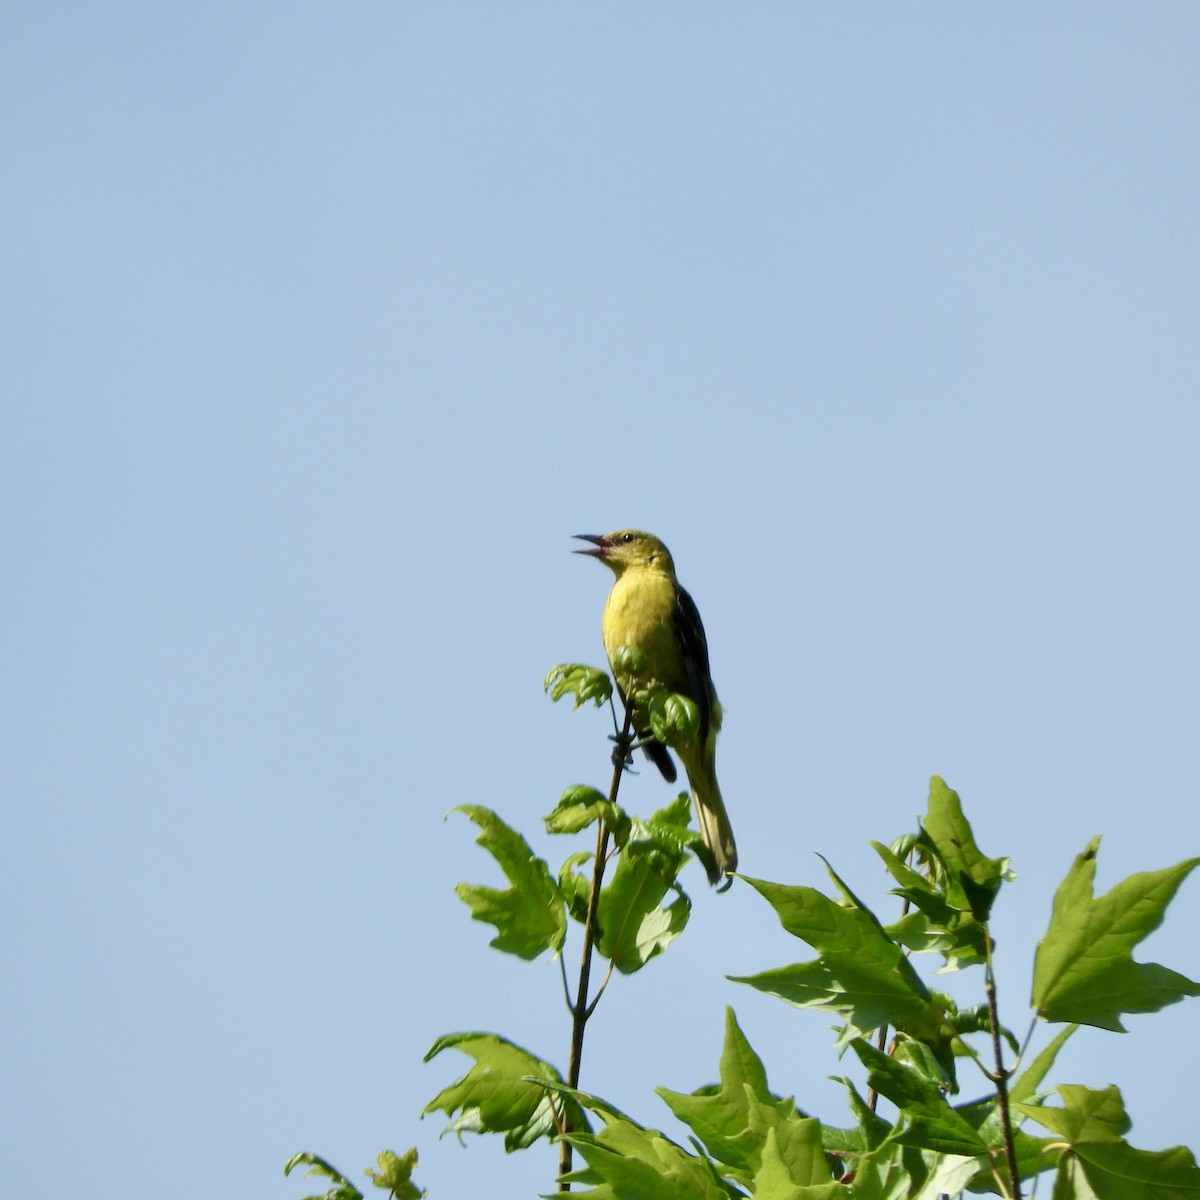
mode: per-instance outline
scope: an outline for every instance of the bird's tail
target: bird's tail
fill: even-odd
[[[738,860],[735,839],[716,777],[711,748],[702,764],[695,764],[700,769],[688,770],[688,778],[700,833],[711,857],[708,874],[710,884],[717,885],[725,875],[736,870]]]

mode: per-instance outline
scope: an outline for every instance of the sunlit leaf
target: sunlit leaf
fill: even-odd
[[[602,890],[599,903],[597,949],[621,972],[630,973],[639,969],[663,950],[684,929],[691,911],[691,901],[673,881],[673,873],[663,871],[663,861],[643,846],[630,841],[619,856],[612,877]],[[668,903],[662,904],[669,892],[675,897]]]
[[[545,862],[535,856],[523,837],[487,808],[467,805],[454,810],[465,814],[481,829],[477,842],[492,854],[512,886],[505,890],[463,883],[456,885],[456,893],[470,907],[472,918],[494,925],[498,932],[491,946],[530,961],[548,949],[556,953],[560,951],[565,937],[566,915],[563,900]]]
[[[1063,1100],[1062,1106],[1048,1106],[1023,1103],[1017,1105],[1022,1112],[1069,1143],[1120,1140],[1131,1127],[1131,1122],[1125,1110],[1119,1090],[1114,1085],[1101,1089],[1091,1089],[1077,1085],[1061,1085],[1056,1089]]]
[[[591,884],[590,878],[581,874],[576,868],[585,862],[592,863],[594,856],[590,851],[582,851],[571,855],[564,861],[558,876],[558,886],[570,917],[580,923],[585,923],[589,900]]]
[[[1084,1176],[1097,1200],[1194,1200],[1200,1196],[1200,1170],[1191,1151],[1183,1146],[1155,1152],[1138,1149],[1125,1142],[1078,1144],[1072,1149]]]
[[[427,1194],[412,1182],[411,1176],[417,1165],[418,1157],[416,1149],[412,1148],[401,1156],[386,1150],[377,1155],[377,1170],[368,1168],[365,1173],[369,1176],[375,1187],[388,1191],[395,1200],[419,1200]]]
[[[991,906],[1002,883],[1013,877],[1006,858],[993,858],[984,854],[975,842],[973,831],[963,812],[958,795],[937,775],[931,781],[927,815],[922,822],[924,830],[946,870],[948,878],[948,898],[958,906],[969,909],[975,919],[982,922],[987,920]]]
[[[987,1153],[987,1145],[966,1119],[949,1105],[941,1089],[918,1072],[877,1049],[862,1039],[856,1039],[850,1044],[867,1069],[869,1085],[901,1109],[903,1129],[895,1140],[944,1154],[978,1156]]]
[[[683,695],[656,690],[646,701],[646,711],[649,728],[657,740],[668,746],[695,744],[698,740],[700,724],[699,711],[694,701]]]
[[[567,1134],[567,1139],[588,1165],[565,1176],[570,1183],[587,1185],[587,1190],[573,1189],[572,1194],[584,1200],[631,1200],[637,1196],[652,1200],[728,1200],[733,1194],[707,1158],[687,1151],[658,1131],[647,1129],[599,1098],[559,1086],[552,1089],[594,1112],[605,1125],[599,1133],[582,1132]]]
[[[740,980],[766,991],[765,983],[785,983],[796,988],[792,1002],[844,1012],[858,1030],[868,1030],[889,1024],[933,1046],[948,1073],[954,1068],[944,1016],[900,946],[888,937],[878,921],[831,869],[830,874],[848,903],[840,904],[812,888],[785,886],[747,877],[747,881],[772,904],[784,928],[820,952],[819,965],[806,964],[784,969],[793,973],[789,981],[757,975]],[[822,1000],[821,988],[828,988]]]
[[[1020,1110],[1054,1133],[1069,1150],[1061,1156],[1055,1195],[1092,1197],[1102,1200],[1193,1200],[1200,1197],[1200,1171],[1190,1150],[1180,1147],[1154,1152],[1134,1148],[1124,1138],[1131,1125],[1117,1087],[1095,1090],[1073,1084],[1056,1088],[1063,1102],[1062,1106],[1018,1105]]]
[[[564,791],[553,811],[544,818],[545,827],[551,834],[569,834],[578,832],[601,818],[605,821],[617,845],[622,845],[628,835],[630,818],[619,806],[611,803],[605,795],[594,788],[584,785],[574,785]]]
[[[1025,1070],[1009,1084],[1009,1095],[1011,1103],[1026,1101],[1036,1094],[1054,1062],[1060,1049],[1079,1027],[1071,1024],[1060,1031]]]
[[[686,846],[692,840],[685,825],[678,824],[682,809],[677,801],[645,821],[633,818],[612,875],[600,894],[598,913],[599,934],[596,948],[623,973],[635,971],[658,954],[684,929],[691,912],[691,901],[675,880],[689,856]]]
[[[316,1176],[329,1179],[336,1184],[333,1188],[319,1195],[311,1195],[301,1200],[363,1200],[362,1193],[344,1176],[325,1160],[316,1154],[305,1152],[294,1155],[284,1166],[284,1175],[287,1176],[299,1166],[308,1166],[309,1170],[305,1172],[304,1178]]]
[[[547,674],[544,681],[544,688],[554,702],[568,694],[574,697],[573,709],[577,709],[590,700],[598,707],[608,702],[612,694],[612,681],[604,671],[583,664],[569,663],[556,665]]]
[[[852,1200],[943,1200],[947,1196],[957,1195],[965,1184],[978,1170],[978,1160],[970,1156],[940,1153],[888,1140],[857,1162],[853,1182]]]
[[[720,1087],[708,1086],[688,1095],[659,1088],[658,1092],[677,1119],[689,1126],[714,1159],[726,1166],[731,1176],[746,1184],[753,1180],[761,1168],[765,1134],[770,1130],[776,1131],[776,1151],[794,1183],[805,1184],[830,1181],[831,1176],[823,1156],[819,1124],[798,1113],[793,1100],[778,1097],[769,1090],[764,1066],[742,1033],[732,1009],[727,1008],[724,1045],[719,1064]],[[814,1167],[814,1155],[821,1161]]]
[[[1134,874],[1097,899],[1093,895],[1096,856],[1099,844],[1098,837],[1076,859],[1055,897],[1050,925],[1036,954],[1032,1002],[1045,1020],[1080,1023],[1123,1032],[1120,1014],[1154,1012],[1187,996],[1200,995],[1200,984],[1160,965],[1138,963],[1132,959],[1131,949],[1160,925],[1166,905],[1200,858],[1192,858],[1164,870]]]
[[[798,1118],[786,1125],[769,1127],[765,1132],[758,1166],[749,1185],[756,1200],[843,1200],[847,1191],[840,1183],[830,1179],[830,1171],[822,1149],[820,1122],[814,1118]]]
[[[856,1123],[854,1128],[846,1130],[834,1129],[827,1125],[824,1129],[824,1143],[827,1150],[836,1150],[843,1154],[861,1154],[882,1145],[892,1127],[871,1108],[859,1092],[853,1081],[846,1076],[830,1077],[843,1085],[847,1093],[847,1102]]]
[[[556,1131],[551,1095],[538,1081],[561,1083],[559,1073],[547,1063],[498,1035],[486,1033],[461,1033],[439,1037],[424,1058],[427,1062],[449,1047],[476,1059],[468,1074],[440,1092],[422,1109],[422,1115],[441,1110],[453,1119],[445,1132],[503,1133],[506,1151],[525,1148],[541,1137],[552,1136]],[[566,1119],[570,1127],[582,1128],[582,1113],[566,1098]]]

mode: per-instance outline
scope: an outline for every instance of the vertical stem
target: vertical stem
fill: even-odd
[[[566,1084],[574,1090],[579,1084],[585,1027],[591,1012],[588,999],[591,965],[598,926],[597,921],[598,906],[608,850],[609,828],[602,818],[598,826],[595,859],[583,935],[579,980],[572,1009],[572,1037]],[[608,802],[615,804],[631,741],[632,708],[627,706],[623,728],[617,740],[613,758],[613,773]],[[564,1178],[572,1169],[572,1145],[564,1138],[560,1144],[559,1173],[559,1192],[570,1192],[570,1184]]]
[[[1011,1072],[1004,1067],[998,1011],[997,996],[992,957],[993,944],[989,929],[984,926],[986,959],[985,984],[995,1068],[993,1078],[997,1091],[1006,1159],[1009,1177],[1009,1193],[1012,1200],[1021,1200],[1021,1190],[1009,1102],[1007,1082]]]

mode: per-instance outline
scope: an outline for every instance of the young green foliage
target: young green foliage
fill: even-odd
[[[1054,1195],[1056,1200],[1078,1197],[1082,1200],[1195,1200],[1200,1197],[1200,1171],[1191,1152],[1182,1146],[1156,1152],[1140,1150],[1128,1144],[1124,1137],[1131,1127],[1119,1090],[1113,1086],[1098,1090],[1074,1085],[1062,1085],[1056,1088],[1063,1102],[1061,1106],[1018,1104],[1021,1111],[1057,1136],[1051,1148],[1060,1152]]]
[[[544,680],[544,690],[548,692],[552,700],[556,702],[567,694],[574,698],[573,708],[577,710],[586,702],[591,701],[598,707],[608,702],[612,694],[612,683],[608,675],[602,670],[581,664],[558,664],[549,671]]]
[[[1093,896],[1096,858],[1100,839],[1094,838],[1076,860],[1056,893],[1049,929],[1039,945],[1035,962],[1032,1003],[1043,1020],[1080,1023],[1123,1033],[1120,1014],[1154,1012],[1187,996],[1200,995],[1200,984],[1158,964],[1144,964],[1133,961],[1131,949],[1160,925],[1165,907],[1200,858],[1188,859],[1171,868],[1132,875],[1099,899]]]
[[[656,688],[645,697],[645,707],[649,728],[654,737],[665,745],[672,747],[682,744],[694,744],[698,742],[700,726],[699,710],[694,701],[688,697]]]
[[[597,1134],[586,1132],[567,1134],[567,1140],[588,1165],[563,1177],[567,1182],[588,1185],[589,1190],[574,1193],[586,1200],[631,1200],[634,1196],[657,1200],[729,1200],[739,1194],[723,1182],[709,1159],[689,1153],[662,1133],[645,1128],[598,1097],[562,1088],[557,1089],[600,1117],[604,1128]]]
[[[948,1076],[953,1077],[952,1028],[947,1024],[944,1006],[932,996],[899,945],[891,939],[875,917],[830,868],[830,874],[842,896],[840,903],[809,887],[791,887],[747,877],[747,882],[770,902],[785,929],[817,950],[821,956],[814,962],[793,965],[753,976],[730,978],[803,1007],[813,1007],[835,1012],[846,1020],[850,1036],[889,1025],[923,1041],[933,1049]]]
[[[869,1086],[892,1102],[901,1113],[901,1130],[893,1136],[896,1141],[943,1154],[976,1157],[985,1156],[989,1148],[968,1120],[947,1102],[943,1088],[916,1069],[877,1049],[861,1038],[851,1041],[851,1047],[867,1070]]]
[[[440,1092],[422,1109],[422,1115],[439,1110],[453,1118],[445,1133],[503,1133],[505,1149],[510,1152],[527,1147],[540,1138],[552,1136],[557,1128],[550,1094],[544,1085],[562,1083],[561,1077],[551,1065],[496,1034],[462,1033],[440,1037],[425,1055],[426,1063],[448,1048],[458,1049],[476,1060],[469,1073]],[[579,1107],[568,1097],[564,1119],[567,1128],[586,1128],[586,1121]]]
[[[512,886],[505,890],[463,883],[456,885],[456,893],[470,907],[472,918],[494,925],[498,933],[491,943],[494,948],[531,961],[548,949],[557,954],[561,950],[566,932],[566,913],[563,899],[546,863],[534,855],[525,839],[490,810],[479,806],[465,805],[453,810],[466,814],[482,830],[476,841],[493,855]]]
[[[398,1200],[419,1200],[427,1194],[412,1182],[411,1175],[418,1162],[417,1152],[414,1147],[401,1156],[389,1151],[382,1151],[377,1158],[378,1170],[367,1168],[366,1173],[375,1187],[388,1190],[390,1196]]]
[[[1165,907],[1200,859],[1132,876],[1098,899],[1093,894],[1096,841],[1077,859],[1057,892],[1049,929],[1036,951],[1033,997],[1037,1017],[1069,1022],[1030,1063],[1004,1067],[1004,1044],[1016,1056],[1017,1040],[999,1021],[988,921],[1003,884],[1013,878],[1007,861],[981,852],[956,794],[935,776],[920,831],[876,849],[910,911],[886,927],[830,867],[831,893],[748,878],[787,931],[816,950],[817,959],[735,979],[801,1007],[833,1012],[844,1021],[838,1044],[854,1050],[872,1091],[868,1102],[849,1079],[842,1079],[854,1125],[846,1130],[826,1125],[769,1090],[765,1068],[728,1009],[718,1083],[687,1094],[657,1089],[675,1118],[691,1129],[693,1150],[632,1119],[604,1100],[570,1086],[553,1066],[494,1033],[458,1033],[438,1039],[426,1059],[456,1048],[475,1060],[467,1074],[438,1093],[423,1112],[445,1111],[450,1132],[501,1133],[510,1152],[550,1137],[580,1153],[584,1167],[571,1171],[569,1151],[559,1160],[563,1180],[591,1200],[724,1200],[749,1194],[756,1200],[935,1200],[969,1192],[1023,1197],[1023,1183],[1048,1170],[1056,1173],[1052,1200],[1200,1200],[1200,1172],[1189,1150],[1142,1151],[1126,1141],[1130,1123],[1118,1090],[1058,1085],[1059,1104],[1048,1104],[1042,1089],[1064,1044],[1081,1023],[1119,1031],[1123,1012],[1150,1012],[1200,991],[1200,985],[1164,967],[1134,962],[1131,949],[1161,923]],[[663,951],[687,924],[692,905],[677,878],[697,845],[686,792],[644,821],[616,804],[619,770],[608,795],[586,785],[568,788],[545,820],[548,833],[575,836],[596,825],[595,849],[571,852],[555,877],[519,834],[487,808],[462,806],[510,883],[506,891],[461,883],[457,890],[475,918],[496,926],[493,947],[526,959],[563,950],[568,920],[584,925],[585,963],[594,948],[619,972],[635,972]],[[909,956],[918,950],[939,954],[944,969],[982,966],[986,1002],[959,1007],[949,996],[930,990]],[[593,669],[570,663],[546,676],[550,694],[603,703],[608,696]],[[692,712],[652,685],[638,699],[665,722],[653,732],[664,742],[687,735]],[[410,1155],[381,1155],[371,1181],[401,1200],[417,1200]],[[568,1082],[578,1083],[578,1048],[595,1000],[582,969],[577,997],[566,996],[575,1022]],[[971,1057],[994,1089],[985,1097],[954,1105],[956,1058]],[[363,1200],[360,1192],[321,1158],[298,1154],[285,1170],[303,1164],[335,1185],[320,1200]],[[1020,1118],[1045,1128],[1049,1137],[1013,1127]],[[886,1101],[887,1120],[874,1109],[878,1096]],[[587,1111],[599,1118],[598,1133],[588,1124]],[[628,724],[617,745],[627,751]]]
[[[315,1194],[302,1198],[302,1200],[363,1200],[362,1193],[345,1177],[323,1158],[314,1154],[305,1152],[294,1155],[284,1166],[285,1177],[299,1166],[304,1165],[310,1167],[304,1174],[304,1179],[315,1176],[330,1179],[335,1186],[319,1196]]]
[[[427,1194],[410,1179],[419,1159],[414,1147],[400,1156],[386,1149],[377,1156],[377,1170],[369,1168],[364,1171],[376,1188],[386,1189],[393,1200],[421,1200]],[[363,1200],[363,1193],[326,1161],[315,1154],[302,1153],[294,1156],[285,1164],[284,1175],[288,1176],[297,1166],[308,1165],[305,1177],[319,1176],[330,1179],[335,1186],[319,1196],[313,1195],[301,1200]]]
[[[687,1096],[658,1087],[657,1091],[677,1119],[689,1126],[728,1177],[760,1194],[757,1185],[769,1185],[772,1192],[785,1186],[807,1188],[834,1182],[822,1146],[820,1122],[799,1113],[792,1098],[782,1099],[769,1091],[765,1067],[744,1036],[732,1009],[726,1008],[725,1041],[719,1067],[721,1086],[703,1088]]]
[[[600,893],[596,947],[621,973],[632,973],[662,951],[684,929],[691,911],[691,901],[676,881],[689,856],[689,848],[697,837],[688,827],[691,799],[684,793],[647,820],[632,818],[593,788],[580,786],[566,789],[554,811],[544,819],[548,832],[575,833],[603,818],[620,852],[614,870]],[[592,858],[586,851],[570,855],[560,872],[558,886],[573,920],[585,920],[589,880],[576,869]],[[669,893],[674,898],[663,904]]]
[[[927,815],[922,822],[926,843],[943,867],[947,901],[961,911],[969,911],[978,922],[986,922],[1002,882],[1013,879],[1007,858],[992,858],[982,853],[975,841],[973,831],[963,813],[959,796],[935,775],[931,781]]]
[[[571,834],[579,832],[600,819],[605,820],[617,846],[623,845],[630,826],[630,819],[621,808],[609,800],[595,788],[584,785],[574,785],[564,791],[555,809],[543,819],[548,832],[554,834]]]
[[[984,963],[986,956],[984,927],[1001,884],[1013,877],[1006,858],[991,858],[980,851],[958,796],[939,776],[932,777],[927,812],[918,835],[906,837],[890,848],[873,841],[872,845],[899,886],[893,891],[912,905],[912,911],[888,928],[889,935],[916,952],[933,951],[941,954],[948,970]],[[919,860],[925,871],[916,870],[905,860],[911,856]]]
[[[662,951],[686,927],[692,902],[675,880],[688,856],[681,846],[680,829],[670,818],[677,818],[679,806],[659,811],[647,823],[635,819],[609,881],[602,890],[599,898],[597,950],[623,973],[632,973]],[[669,893],[675,898],[663,904]]]

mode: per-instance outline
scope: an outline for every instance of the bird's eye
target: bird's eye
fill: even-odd
[[[622,536],[621,541],[626,544],[632,543],[635,539],[634,533],[626,533]]]

